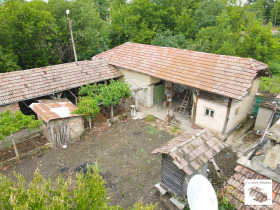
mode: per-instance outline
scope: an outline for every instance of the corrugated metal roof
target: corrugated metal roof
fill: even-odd
[[[0,79],[1,83],[0,90],[0,106],[7,104],[46,95],[81,86],[88,83],[93,83],[118,77],[120,72],[114,67],[108,64],[108,57],[104,56],[93,60],[81,61],[56,65],[33,69],[4,73],[0,73]]]
[[[276,210],[280,209],[280,184],[274,181],[272,181],[272,198],[273,196],[272,206],[261,205],[253,206],[246,206],[244,203],[244,180],[247,179],[269,179],[264,176],[261,175],[256,172],[245,167],[240,165],[238,165],[235,169],[236,173],[228,180],[227,185],[225,188],[229,190],[227,190],[226,196],[230,203],[234,203],[236,205],[236,209],[240,210],[243,209],[271,209]],[[264,193],[258,192],[256,189],[255,193],[256,193],[255,199],[256,197],[257,201],[261,201],[265,200],[265,195],[262,194]]]
[[[128,42],[96,56],[108,55],[110,58],[109,63],[116,66],[142,73],[165,80],[185,85],[207,91],[239,100],[247,94],[258,71],[269,68],[266,64],[260,62],[253,59],[244,58],[206,53],[167,47],[162,47]]]
[[[59,102],[49,103],[50,102],[32,103],[30,106],[30,108],[37,114],[39,118],[43,119],[45,122],[49,122],[51,120],[56,119],[67,118],[71,117],[80,116],[76,114],[70,114],[74,111],[78,109],[77,108],[74,104],[69,101],[63,101],[65,102],[57,101]]]
[[[212,158],[225,147],[223,145],[209,130],[206,129],[197,133],[188,131],[181,134],[165,144],[161,147],[153,151],[152,153],[158,153],[167,154],[171,156],[174,161],[174,163],[178,168],[183,170],[187,175],[190,175],[197,170]]]

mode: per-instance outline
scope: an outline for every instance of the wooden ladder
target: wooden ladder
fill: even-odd
[[[182,103],[180,107],[179,112],[180,114],[184,114],[185,112],[191,97],[191,91],[189,90],[188,89],[185,95]]]

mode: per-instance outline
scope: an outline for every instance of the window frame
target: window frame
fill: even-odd
[[[204,107],[204,116],[214,118],[215,114],[215,110],[211,109],[207,107]]]

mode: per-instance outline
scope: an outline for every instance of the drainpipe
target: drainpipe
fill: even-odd
[[[226,116],[223,129],[222,132],[222,134],[225,134],[227,126],[229,120],[229,116],[232,103],[232,98],[229,98],[227,108]]]

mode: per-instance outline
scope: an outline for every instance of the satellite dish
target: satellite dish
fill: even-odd
[[[205,209],[210,210],[218,210],[218,203],[216,194],[211,184],[208,180],[208,179],[201,175],[196,175],[191,178],[191,179],[188,185],[187,191],[187,195],[189,206],[191,210],[201,210]]]

